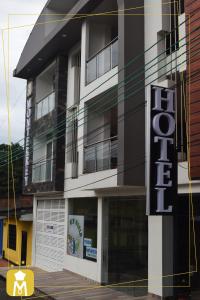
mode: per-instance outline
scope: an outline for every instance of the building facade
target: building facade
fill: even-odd
[[[24,172],[24,192],[34,194],[33,217],[33,237],[32,260],[34,266],[50,271],[68,270],[103,284],[118,283],[136,283],[132,291],[135,296],[148,293],[163,297],[189,294],[192,289],[198,288],[199,274],[196,270],[197,259],[200,255],[199,244],[195,243],[199,228],[198,205],[198,195],[200,190],[198,166],[198,151],[193,142],[193,134],[198,139],[198,114],[192,118],[199,108],[190,108],[198,98],[198,67],[195,63],[198,58],[198,28],[196,24],[200,7],[197,1],[174,1],[167,3],[161,0],[153,1],[109,0],[94,1],[88,0],[49,0],[45,6],[37,22],[44,25],[35,26],[27,42],[13,76],[27,79],[27,89]],[[150,162],[151,151],[150,142],[150,115],[152,92],[152,86],[173,90],[174,95],[176,128],[175,133],[175,152],[177,175],[173,213],[153,215],[149,213],[146,205],[149,192]],[[169,173],[163,169],[165,180],[169,179]],[[141,285],[137,289],[137,281]]]
[[[32,235],[33,213],[32,215],[33,207],[33,200],[32,196],[28,195],[17,195],[15,199],[10,196],[9,203],[9,211],[8,208],[8,198],[1,198],[0,221],[0,240],[1,238],[0,247],[1,245],[0,252],[1,257],[9,262],[7,263],[20,266],[28,266],[32,265]]]

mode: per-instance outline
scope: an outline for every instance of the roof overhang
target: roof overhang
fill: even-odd
[[[81,37],[81,30],[80,30],[84,17],[76,18],[76,14],[85,14],[91,11],[98,5],[98,1],[94,0],[78,0],[76,4],[71,8],[68,15],[58,22],[57,26],[45,37],[44,34],[44,24],[40,24],[42,19],[44,15],[47,10],[47,6],[55,4],[58,0],[52,0],[48,1],[33,29],[27,42],[22,53],[16,68],[13,73],[13,76],[16,77],[26,79],[34,78],[38,74],[40,73],[43,68],[53,60],[58,53],[60,54],[67,53],[69,49],[79,41]],[[76,2],[73,0],[61,0],[64,2],[68,1],[68,6],[70,1],[74,3]],[[59,0],[60,5],[61,5],[61,1]]]

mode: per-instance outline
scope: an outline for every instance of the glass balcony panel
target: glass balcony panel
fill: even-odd
[[[91,173],[96,171],[96,153],[95,146],[89,146],[89,147],[85,149],[85,170],[87,173]]]
[[[98,54],[98,77],[102,76],[103,75],[111,69],[111,46],[108,47]]]
[[[112,56],[112,68],[116,67],[118,64],[118,40],[117,40],[112,44],[111,48],[112,46],[111,50]]]
[[[36,111],[37,115],[37,119],[41,118],[42,116],[42,101],[38,103],[37,106],[37,110]]]
[[[95,56],[94,58],[90,60],[87,64],[87,83],[89,83],[95,80],[96,78],[97,80],[97,59]]]
[[[113,139],[115,140],[106,140],[101,142],[97,142],[97,143],[90,146],[90,145],[85,147],[84,158],[84,163],[85,169],[83,170],[87,173],[90,173],[104,170],[116,168],[117,166],[117,138]]]
[[[109,145],[110,143],[109,141],[107,142],[103,142],[96,145],[96,149],[97,163],[97,171],[105,170],[110,168],[110,149]]]
[[[86,84],[88,84],[100,77],[110,70],[118,65],[118,40],[115,39],[107,46],[96,54],[97,55],[92,58],[87,61],[86,65]]]
[[[55,94],[53,91],[53,93],[49,95],[42,100],[38,103],[36,105],[36,110],[37,112],[36,119],[39,119],[47,114],[52,111],[55,107]]]
[[[43,102],[42,115],[43,116],[47,114],[48,114],[48,97],[46,98],[41,102]]]

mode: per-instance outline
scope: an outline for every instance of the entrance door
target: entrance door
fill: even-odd
[[[147,217],[145,213],[145,197],[137,197],[127,198],[123,198],[117,198],[109,199],[109,227],[108,260],[108,279],[109,283],[124,283],[136,281],[140,279],[144,279],[148,277],[148,236]],[[146,294],[146,288],[130,289],[128,288],[134,296]],[[147,281],[145,280],[139,284],[147,287]]]
[[[26,231],[22,231],[22,235],[21,246],[21,263],[22,267],[24,265],[26,265],[27,251],[27,233]]]
[[[3,253],[3,220],[0,220],[0,257],[2,257]]]

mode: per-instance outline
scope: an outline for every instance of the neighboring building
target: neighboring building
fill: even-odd
[[[189,232],[195,225],[196,233],[200,228],[198,209],[193,222],[188,220],[190,208],[188,184],[188,162],[190,162],[192,179],[200,179],[200,173],[195,162],[195,150],[191,140],[193,132],[199,137],[199,130],[189,117],[196,112],[188,109],[190,102],[198,100],[198,89],[195,84],[197,69],[192,69],[195,80],[190,78],[190,88],[188,88],[188,73],[193,60],[189,61],[188,51],[197,44],[187,44],[189,29],[192,33],[197,25],[188,25],[187,10],[194,9],[190,16],[198,16],[200,6],[197,1],[178,1],[178,7],[174,2],[166,4],[162,1],[98,0],[48,0],[37,22],[43,25],[35,26],[28,40],[14,73],[16,77],[27,79],[27,91],[25,145],[24,193],[34,194],[33,215],[33,237],[32,260],[34,266],[50,271],[66,269],[101,283],[111,283],[128,282],[144,279],[139,287],[134,289],[133,294],[144,294],[148,292],[163,297],[186,294],[190,291],[188,282],[192,280],[192,289],[198,288],[199,272],[191,273],[195,268],[193,234],[189,244]],[[149,169],[150,143],[149,134],[150,88],[151,84],[175,90],[176,110],[176,151],[178,159],[178,193],[176,204],[176,215],[146,215],[146,199],[149,192],[147,188]],[[198,196],[200,192],[200,182],[195,180],[192,185],[194,194],[194,207],[198,208]],[[200,258],[199,244],[197,243],[197,257]],[[183,275],[170,276],[175,273]],[[194,121],[199,118],[197,113]]]
[[[0,199],[1,203],[0,216],[2,229],[1,244],[1,256],[5,259],[11,264],[25,266],[30,266],[32,263],[32,225],[33,221],[32,208],[33,210],[32,196],[17,196],[15,205],[13,197],[9,199],[9,212],[8,209],[8,199]]]

